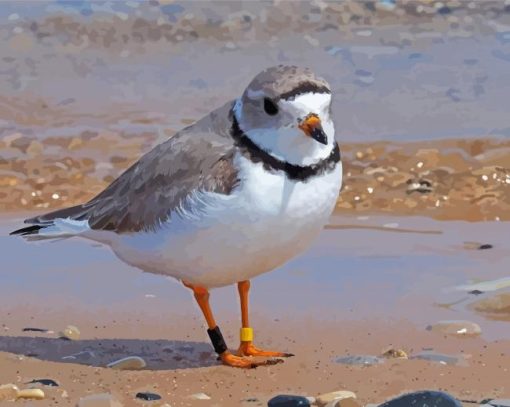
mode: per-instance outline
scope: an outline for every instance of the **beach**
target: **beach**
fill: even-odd
[[[510,295],[508,224],[510,217],[510,145],[507,106],[510,89],[510,6],[508,2],[408,1],[247,3],[243,6],[232,2],[9,2],[0,9],[0,169],[0,252],[4,261],[0,272],[0,383],[44,390],[44,400],[0,401],[0,405],[74,406],[87,396],[108,392],[125,406],[265,406],[270,398],[283,393],[313,397],[340,389],[354,392],[360,405],[379,404],[407,391],[445,390],[469,406],[479,406],[484,399],[508,398]],[[235,99],[259,70],[278,63],[310,66],[332,84],[335,126],[344,168],[342,190],[330,221],[309,251],[274,271],[252,281],[251,310],[256,345],[296,354],[280,364],[245,371],[220,366],[208,341],[205,323],[189,291],[175,280],[146,273],[121,263],[108,248],[79,238],[51,242],[29,242],[7,235],[29,216],[85,202],[98,194],[145,152],[228,101]],[[239,308],[236,287],[225,287],[211,292],[212,307],[231,350],[238,346]],[[146,365],[140,369],[117,370],[107,365],[125,357],[141,357]],[[60,332],[74,325],[80,334],[67,341]],[[141,392],[157,393],[161,399],[147,402],[135,396]],[[384,357],[389,349],[401,350],[406,357]],[[51,378],[58,387],[30,381]]]

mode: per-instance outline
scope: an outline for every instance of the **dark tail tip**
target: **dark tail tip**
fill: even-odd
[[[34,225],[26,227],[10,232],[10,235],[19,235],[23,236],[30,235],[38,234],[39,230],[44,228],[46,226],[37,225]]]

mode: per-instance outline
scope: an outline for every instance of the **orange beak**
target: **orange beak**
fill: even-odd
[[[327,144],[327,137],[322,128],[321,122],[319,118],[316,114],[309,114],[298,126],[306,135],[312,138],[322,144]]]

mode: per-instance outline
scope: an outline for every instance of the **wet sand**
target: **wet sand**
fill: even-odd
[[[333,217],[328,227],[309,251],[276,271],[253,280],[252,317],[258,345],[297,353],[280,365],[245,372],[218,366],[207,342],[203,321],[188,291],[175,281],[136,270],[120,263],[109,250],[81,239],[70,239],[53,243],[29,243],[5,235],[21,218],[17,219],[7,218],[2,223],[1,243],[4,261],[0,294],[2,336],[0,342],[1,362],[0,383],[24,382],[37,378],[51,378],[62,384],[60,389],[47,391],[62,405],[72,405],[84,394],[112,391],[128,405],[134,404],[133,395],[140,390],[159,392],[170,405],[242,406],[241,400],[254,397],[263,402],[275,394],[290,393],[314,396],[323,392],[344,389],[355,391],[362,403],[381,402],[406,390],[443,389],[464,400],[479,400],[510,395],[505,387],[508,364],[508,322],[489,318],[473,309],[472,304],[482,298],[490,298],[493,293],[469,294],[461,287],[477,281],[499,279],[508,275],[509,247],[505,222],[440,222],[425,218],[351,217]],[[427,349],[462,358],[462,363],[453,366],[418,360],[390,360],[381,365],[365,367],[340,365],[333,360],[338,356],[366,354],[379,355],[388,347],[402,348],[411,356]],[[212,305],[230,346],[237,347],[238,303],[234,286],[212,291]],[[440,320],[470,320],[480,325],[483,334],[478,337],[453,337],[425,329]],[[146,371],[116,372],[103,366],[122,356],[142,355],[149,365]],[[77,325],[82,333],[80,341],[62,341],[56,333],[68,324]],[[198,392],[206,392],[212,399],[204,405],[187,397]],[[55,333],[22,332],[25,327],[47,328]],[[61,358],[88,350],[93,351],[94,356],[83,354],[74,360]],[[478,250],[481,244],[492,244],[492,249]],[[69,398],[61,398],[61,389],[67,390]],[[55,401],[47,400],[37,404],[50,406]]]
[[[504,139],[481,139],[396,142],[349,143],[340,141],[344,166],[344,185],[335,210],[340,214],[366,214],[381,213],[395,215],[421,215],[443,220],[498,221],[510,220],[510,142]],[[86,202],[104,189],[131,164],[160,140],[156,133],[147,131],[141,133],[84,131],[77,136],[34,138],[15,133],[0,140],[0,187],[0,209],[4,211],[54,209]]]

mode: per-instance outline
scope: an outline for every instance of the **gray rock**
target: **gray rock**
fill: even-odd
[[[434,352],[430,352],[422,352],[411,356],[410,359],[417,359],[431,361],[449,365],[461,365],[466,363],[464,359],[453,355],[448,355]]]
[[[416,407],[462,407],[461,403],[450,395],[446,393],[435,391],[421,391],[419,392],[409,393],[388,401],[380,405],[379,407],[407,407],[411,406]]]
[[[370,355],[352,355],[348,356],[339,357],[334,361],[337,363],[352,365],[363,365],[367,366],[372,365],[383,364],[384,360],[376,356]]]
[[[310,407],[310,403],[308,399],[304,397],[300,396],[288,395],[279,395],[268,401],[268,407]]]
[[[138,392],[135,397],[138,399],[140,399],[146,401],[151,401],[160,400],[161,398],[162,397],[158,394],[149,392]]]
[[[487,404],[482,405],[484,406],[491,407],[510,407],[510,399],[495,399],[488,401]]]

